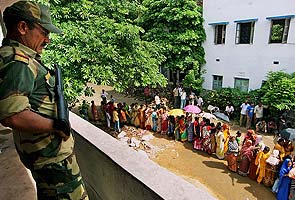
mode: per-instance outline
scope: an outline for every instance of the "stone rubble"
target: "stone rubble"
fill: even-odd
[[[124,143],[135,150],[139,153],[147,157],[155,157],[156,153],[161,150],[163,150],[163,148],[159,148],[150,144],[149,141],[151,141],[154,137],[152,133],[152,132],[138,128],[138,129],[134,127],[125,125],[122,129],[123,130],[119,133],[114,134],[115,138],[117,138],[120,142]]]

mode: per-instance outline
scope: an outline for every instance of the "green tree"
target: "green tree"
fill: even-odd
[[[64,31],[62,36],[51,34],[51,43],[46,50],[44,56],[45,63],[49,64],[58,63],[62,68],[64,77],[66,94],[69,100],[73,100],[85,90],[85,83],[90,82],[99,84],[112,85],[118,91],[122,91],[130,87],[136,87],[149,85],[154,86],[160,85],[165,86],[167,83],[166,77],[159,73],[159,65],[164,61],[165,57],[160,53],[159,48],[155,43],[142,40],[140,36],[144,30],[134,22],[141,11],[141,5],[136,1],[132,1],[124,0],[120,1],[110,0],[101,1],[97,0],[92,1],[86,0],[77,1],[49,0],[50,1],[43,0],[43,3],[50,3],[53,19],[58,26]]]
[[[202,83],[201,74],[201,66],[205,63],[204,56],[205,55],[202,43],[205,39],[205,32],[202,25],[203,21],[202,14],[202,7],[198,6],[196,0],[183,0],[179,1],[173,0],[143,0],[144,10],[138,21],[139,25],[143,27],[145,31],[143,35],[143,38],[149,41],[157,43],[161,48],[162,53],[165,55],[166,59],[161,65],[163,67],[174,71],[178,70],[187,72],[187,76],[184,83],[187,87],[192,86],[194,89],[201,88]]]
[[[268,74],[266,82],[262,88],[262,90],[264,94],[262,99],[264,103],[270,105],[275,108],[275,109],[280,111],[286,109],[295,109],[295,74],[290,74],[280,71],[276,72],[271,72]]]

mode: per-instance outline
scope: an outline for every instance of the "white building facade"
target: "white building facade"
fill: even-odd
[[[206,71],[204,75],[205,81],[203,85],[204,89],[215,89],[227,87],[236,88],[246,91],[260,88],[262,84],[266,79],[268,71],[283,71],[289,73],[295,72],[295,0],[203,0],[203,6],[204,28],[206,32],[207,38],[204,44],[206,63],[204,67]]]

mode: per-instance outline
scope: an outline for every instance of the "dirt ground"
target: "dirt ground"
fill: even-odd
[[[205,152],[194,150],[192,143],[188,143],[176,142],[160,135],[154,133],[155,138],[150,142],[154,145],[161,148],[161,149],[153,160],[163,167],[181,176],[190,182],[194,183],[193,180],[196,180],[206,186],[211,193],[215,195],[219,199],[229,200],[246,199],[275,199],[275,195],[271,192],[270,188],[261,185],[247,177],[243,177],[235,173],[228,170],[226,161],[217,159],[215,155],[209,155]],[[264,136],[265,140],[272,141],[272,136]],[[198,187],[200,187],[199,184],[194,184]]]

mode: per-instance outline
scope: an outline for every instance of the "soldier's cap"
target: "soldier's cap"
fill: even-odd
[[[49,9],[47,6],[37,3],[30,1],[19,1],[8,7],[4,10],[4,15],[8,15],[12,17],[15,16],[25,19],[29,21],[37,23],[50,32],[61,34],[62,32],[60,29],[53,25],[51,19]]]

